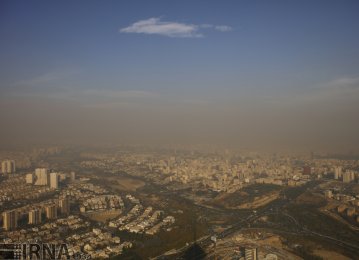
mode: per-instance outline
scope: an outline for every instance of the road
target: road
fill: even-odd
[[[281,210],[286,203],[286,201],[281,200],[277,200],[264,207],[260,209],[254,214],[249,215],[247,218],[243,219],[232,226],[224,230],[224,231],[212,234],[212,236],[215,235],[218,239],[222,239],[242,230],[245,229],[258,219],[273,212]],[[312,231],[304,227],[302,227],[294,217],[286,213],[283,214],[289,217],[298,227],[298,231],[285,231],[278,229],[273,229],[265,228],[265,230],[280,233],[289,233],[293,235],[299,235],[301,236],[306,235],[319,237],[330,241],[341,247],[352,250],[356,250],[359,251],[359,247],[351,243],[345,242],[329,236]],[[211,236],[205,236],[195,242],[190,243],[182,248],[176,250],[177,259],[183,258],[185,252],[192,246],[196,243],[202,248],[206,248],[212,244]],[[166,254],[163,254],[152,259],[168,259]],[[199,255],[194,258],[200,260],[203,255]]]
[[[269,212],[273,211],[277,207],[282,207],[284,204],[284,202],[280,200],[277,200],[264,207],[260,209],[254,214],[249,215],[247,218],[243,219],[230,227],[221,232],[215,233],[211,235],[216,235],[217,239],[221,239],[234,233],[239,231],[243,228],[245,228],[252,224],[256,220]],[[176,250],[179,260],[188,249],[196,243],[202,248],[205,248],[212,244],[211,236],[206,236],[194,242],[192,242],[185,246],[181,248]],[[161,255],[153,258],[154,259],[167,259],[169,251]],[[202,256],[196,256],[196,258],[200,258]]]

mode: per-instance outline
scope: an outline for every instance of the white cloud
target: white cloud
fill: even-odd
[[[175,22],[163,22],[158,18],[150,18],[150,19],[138,21],[127,27],[120,30],[120,32],[127,33],[134,33],[155,34],[162,35],[170,37],[203,37],[198,31],[198,26],[190,24],[179,23]]]
[[[208,29],[209,28],[213,28],[213,25],[211,24],[201,24],[200,27],[203,28]]]
[[[335,79],[331,81],[324,84],[319,85],[320,88],[327,89],[334,89],[338,90],[351,89],[355,89],[359,87],[359,77],[353,77],[355,78],[347,77],[343,77],[341,78]]]
[[[141,20],[134,23],[127,27],[120,29],[120,33],[134,33],[153,34],[171,37],[186,38],[197,38],[204,37],[200,30],[202,28],[208,29],[213,29],[218,31],[225,32],[229,31],[233,28],[225,25],[216,26],[208,24],[197,25],[193,24],[188,24],[176,22],[167,22],[163,21],[159,18],[150,18],[145,20]]]
[[[206,24],[202,24],[201,23],[200,28],[209,29],[213,29],[217,31],[223,32],[227,32],[232,31],[232,27],[225,25],[220,25]]]
[[[214,27],[215,29],[215,30],[223,32],[227,32],[232,30],[233,29],[229,26],[225,25],[219,25]]]

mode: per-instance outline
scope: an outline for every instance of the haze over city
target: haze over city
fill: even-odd
[[[344,260],[359,259],[359,1],[309,0],[292,1],[284,0],[172,0],[123,0],[32,1],[2,0],[0,8],[0,259],[15,260],[35,259],[188,260]]]
[[[357,118],[359,109],[359,5],[357,1],[292,1],[154,1],[58,2],[37,1],[33,2],[2,1],[0,5],[0,98],[1,144],[28,143],[199,143],[228,144],[237,146],[270,147],[284,146],[302,149],[357,150],[359,125]]]

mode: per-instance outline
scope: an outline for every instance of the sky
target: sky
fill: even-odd
[[[222,143],[241,146],[272,147],[283,145],[295,149],[304,148],[308,149],[355,150],[359,144],[359,1],[278,1],[135,1],[4,1],[0,3],[0,143],[103,143]]]

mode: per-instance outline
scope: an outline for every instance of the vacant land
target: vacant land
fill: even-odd
[[[311,192],[307,191],[305,192],[296,198],[295,202],[299,204],[317,206],[315,207],[320,207],[325,206],[327,202],[324,197],[320,194],[318,194]]]
[[[96,172],[92,173],[89,173],[92,179],[95,184],[100,184],[119,192],[133,192],[142,187],[145,186],[145,182],[137,178],[134,178],[126,175],[118,174],[118,175],[101,172],[102,173]]]
[[[113,181],[113,184],[110,185],[112,188],[127,191],[135,191],[140,188],[144,186],[145,184],[144,182],[138,179],[131,178],[129,177],[119,176],[115,178],[111,178],[111,181]]]
[[[336,252],[322,249],[316,249],[312,252],[316,255],[320,257],[325,260],[333,259],[340,260],[348,260],[352,259]]]
[[[252,209],[260,207],[265,205],[271,202],[279,197],[281,187],[276,185],[266,184],[255,184],[246,187],[240,190],[233,193],[225,193],[221,194],[214,199],[211,204],[218,207],[223,207],[227,209]]]
[[[101,222],[105,222],[109,220],[113,219],[117,217],[121,214],[121,210],[106,210],[104,211],[103,211],[87,213],[85,215],[89,218],[94,221]]]
[[[279,198],[279,191],[274,191],[276,192],[272,192],[269,194],[264,195],[259,197],[255,197],[252,202],[244,203],[236,207],[236,208],[241,209],[256,209],[260,207],[264,206],[273,201]]]

